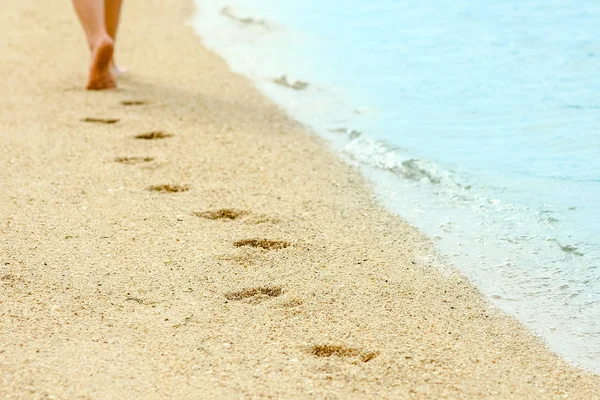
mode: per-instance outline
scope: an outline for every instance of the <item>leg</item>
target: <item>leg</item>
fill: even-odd
[[[106,30],[109,36],[115,41],[118,27],[119,23],[122,1],[123,0],[104,0],[105,20],[105,24]]]
[[[89,77],[86,89],[97,90],[112,88],[116,87],[115,79],[111,69],[111,61],[113,56],[114,46],[114,42],[107,32],[105,24],[105,19],[104,0],[73,0],[74,7],[86,34],[89,47],[92,54],[92,58],[89,73]]]
[[[113,42],[116,42],[116,37],[119,24],[121,8],[123,0],[105,0],[105,24],[108,35],[113,39]],[[127,70],[117,67],[115,60],[113,55],[113,59],[111,62],[113,73],[117,76],[124,74]]]

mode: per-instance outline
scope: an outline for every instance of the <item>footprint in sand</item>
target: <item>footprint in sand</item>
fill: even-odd
[[[288,77],[284,75],[278,78],[274,79],[273,78],[273,82],[281,86],[291,89],[299,91],[304,90],[309,86],[308,82],[301,81],[289,82],[287,78]]]
[[[120,121],[120,119],[114,118],[99,118],[91,117],[87,117],[82,119],[83,122],[95,123],[112,124],[116,123]]]
[[[190,189],[189,185],[166,184],[164,185],[157,185],[149,186],[146,190],[164,193],[174,193],[185,192],[189,190]]]
[[[274,250],[283,249],[289,247],[291,243],[287,241],[276,240],[262,239],[245,239],[234,242],[234,247],[241,247],[248,246],[258,248],[262,248],[268,250]]]
[[[220,209],[210,210],[198,212],[192,212],[192,215],[206,219],[226,221],[243,219],[245,223],[254,225],[265,224],[277,224],[281,222],[279,218],[261,214],[255,214],[247,210],[239,209],[224,208]]]
[[[260,19],[250,18],[252,17],[241,18],[235,15],[230,7],[225,7],[221,9],[221,14],[233,20],[245,25],[256,25],[264,27],[269,29],[269,24],[265,21]]]
[[[153,132],[142,133],[144,134],[139,134],[134,137],[137,139],[150,140],[163,139],[173,137],[174,135],[170,133],[167,133],[163,131],[151,131]]]
[[[246,301],[252,303],[258,303],[268,299],[281,296],[283,293],[283,288],[276,286],[266,286],[262,287],[258,287],[248,288],[238,291],[230,292],[224,295],[228,300],[235,301]]]
[[[120,104],[124,106],[135,106],[146,105],[150,103],[149,101],[141,100],[125,100],[120,102]]]
[[[357,130],[350,130],[346,128],[335,128],[333,129],[329,129],[329,132],[336,133],[347,134],[351,140],[353,140],[359,138],[362,134],[362,132]]]
[[[192,215],[199,217],[212,220],[235,220],[249,214],[249,212],[245,210],[239,210],[226,208],[222,208],[224,209],[211,210],[200,212],[193,212]]]
[[[145,163],[154,161],[154,157],[116,157],[114,160],[115,162],[128,165],[132,165],[141,163]]]
[[[342,358],[350,358],[354,357],[358,358],[363,362],[369,362],[380,354],[376,351],[365,351],[355,348],[348,347],[339,345],[314,345],[310,350],[311,354],[317,357],[323,358],[335,356]]]

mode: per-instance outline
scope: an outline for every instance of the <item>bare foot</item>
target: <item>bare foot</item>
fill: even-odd
[[[114,88],[116,87],[116,81],[111,66],[111,61],[113,56],[114,46],[113,40],[108,36],[107,36],[100,39],[92,50],[92,59],[89,74],[89,78],[87,86],[87,90],[100,90]]]

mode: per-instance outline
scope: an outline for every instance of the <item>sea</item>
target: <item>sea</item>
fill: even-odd
[[[445,262],[467,276],[494,306],[519,319],[545,341],[552,350],[577,366],[600,373],[600,3],[596,0],[478,0],[318,0],[195,0],[197,11],[190,21],[206,46],[224,57],[232,70],[251,78],[262,92],[327,141],[338,156],[357,166],[372,183],[380,202],[432,238]]]

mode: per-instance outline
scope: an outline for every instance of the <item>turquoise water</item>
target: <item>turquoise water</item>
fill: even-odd
[[[207,45],[223,55],[233,69],[254,78],[259,88],[299,119],[330,140],[334,149],[371,179],[382,202],[435,239],[441,254],[480,287],[491,303],[518,317],[545,340],[551,348],[572,362],[600,372],[600,4],[596,1],[438,1],[428,2],[388,0],[323,1],[299,0],[293,2],[234,0],[196,0],[199,10],[192,23]],[[309,83],[305,90],[295,90],[273,82],[284,74],[288,82],[299,80]]]

